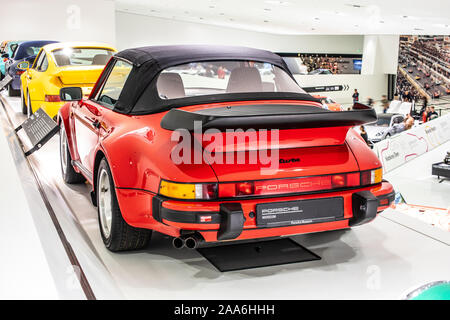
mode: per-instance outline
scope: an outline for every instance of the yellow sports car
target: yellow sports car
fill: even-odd
[[[45,45],[39,52],[31,68],[27,62],[23,62],[17,67],[25,71],[21,76],[21,90],[22,112],[29,115],[41,108],[51,117],[55,118],[59,109],[64,103],[60,98],[59,92],[61,88],[74,86],[81,87],[85,96],[89,95],[93,87],[100,75],[104,67],[109,60],[117,51],[114,47],[108,45],[97,43],[56,43]]]

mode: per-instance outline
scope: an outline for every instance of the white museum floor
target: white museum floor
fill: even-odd
[[[323,258],[317,261],[231,272],[221,273],[196,251],[172,249],[171,238],[155,233],[149,248],[143,251],[124,253],[111,253],[104,246],[98,230],[96,208],[91,205],[88,185],[71,186],[64,184],[60,173],[58,139],[57,135],[28,159],[34,169],[65,236],[70,244],[97,299],[114,298],[139,299],[292,299],[398,299],[411,290],[431,281],[450,279],[450,233],[438,229],[391,209],[387,210],[371,223],[349,230],[296,236],[292,238]],[[0,298],[40,298],[47,299],[62,298],[71,299],[84,298],[82,290],[74,275],[69,261],[37,188],[35,181],[17,142],[2,106],[0,105],[0,222],[0,260],[8,262],[0,264]],[[447,180],[440,184],[430,173],[431,163],[442,160],[445,150],[450,150],[450,142],[394,170],[387,176],[409,203],[435,206],[445,208],[450,207],[450,184]],[[15,128],[25,119],[20,110],[20,99],[3,96],[6,110]],[[27,265],[32,264],[32,273]]]

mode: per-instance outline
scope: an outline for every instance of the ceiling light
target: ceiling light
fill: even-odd
[[[355,8],[361,8],[365,6],[358,4],[346,4],[346,6],[349,6]]]
[[[265,23],[268,23],[270,21],[268,20],[264,20]]]
[[[269,8],[264,8],[264,11],[271,11],[271,9]]]

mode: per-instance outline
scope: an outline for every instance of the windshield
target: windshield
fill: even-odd
[[[16,43],[14,43],[9,46],[9,50],[8,54],[10,54],[11,58],[14,58],[14,55],[18,46],[18,44]]]
[[[42,46],[43,45],[33,45],[29,46],[20,46],[14,50],[13,54],[15,59],[17,59],[17,60],[33,56],[36,56],[40,50]]]
[[[71,66],[94,65],[99,65],[103,66],[107,63],[114,53],[111,49],[97,48],[78,48],[66,47],[66,48],[54,50],[53,55],[58,66]]]
[[[158,93],[161,99],[173,99],[196,96],[232,93],[271,92],[305,93],[289,75],[285,71],[278,67],[268,63],[255,62],[251,61],[214,61],[210,62],[198,62],[185,64],[163,70],[160,74],[157,81],[157,87]]]
[[[390,124],[390,120],[392,119],[385,117],[379,117],[376,123],[376,126],[384,127],[388,127]]]

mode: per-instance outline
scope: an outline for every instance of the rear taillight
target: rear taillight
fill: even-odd
[[[361,172],[361,180],[360,184],[363,186],[376,184],[382,182],[382,168],[379,168],[379,169],[364,171]]]
[[[241,182],[235,184],[235,192],[237,196],[241,196],[250,195],[254,194],[254,183],[252,182]]]
[[[245,181],[230,183],[180,183],[161,180],[159,194],[169,197],[178,199],[207,200],[213,200],[219,198],[226,198],[285,194],[304,193],[320,191],[331,191],[348,188],[373,185],[382,182],[382,168],[367,171],[317,176],[281,179],[265,180]]]
[[[169,197],[173,198],[182,199],[195,199],[208,200],[217,198],[217,184],[213,183],[201,183],[197,184],[193,183],[179,183],[162,180],[161,181],[159,190],[159,194]]]
[[[48,102],[61,102],[60,96],[58,95],[45,95],[45,101]]]
[[[17,70],[15,74],[18,75],[20,75],[24,73],[26,71],[24,70]]]
[[[3,62],[7,62],[8,60],[9,59],[5,58],[4,57]]]

